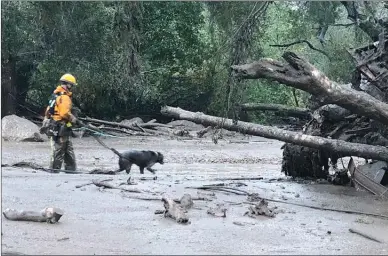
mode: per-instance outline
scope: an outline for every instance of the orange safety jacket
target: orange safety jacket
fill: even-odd
[[[74,117],[71,112],[72,106],[72,92],[68,91],[61,86],[59,86],[54,90],[53,94],[58,95],[55,100],[54,113],[52,116],[49,111],[50,110],[50,106],[48,106],[45,112],[45,116],[48,118],[52,117],[51,118],[56,121],[71,122],[73,121]]]

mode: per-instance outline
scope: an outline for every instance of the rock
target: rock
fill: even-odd
[[[171,122],[170,122],[166,125],[170,125],[174,127],[175,128],[180,128],[185,129],[189,131],[197,131],[205,128],[204,127],[204,126],[200,124],[197,124],[193,122],[185,120],[176,120]]]
[[[140,124],[144,123],[144,122],[140,117],[137,117],[133,118],[129,120],[125,119],[120,122],[120,124],[131,126],[135,123]]]
[[[14,115],[10,115],[2,117],[2,138],[7,141],[14,141],[21,142],[25,141],[40,142],[47,140],[46,136],[40,134],[38,126],[32,122],[24,118]]]

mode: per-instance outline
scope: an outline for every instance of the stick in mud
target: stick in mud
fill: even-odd
[[[88,182],[90,183],[85,183],[80,185],[76,185],[75,188],[80,188],[88,185],[92,185],[95,183],[92,182]],[[112,179],[107,179],[99,181],[100,182],[106,182],[114,180]]]
[[[378,239],[374,237],[364,233],[362,231],[354,229],[355,228],[349,228],[349,232],[357,234],[363,237],[376,242],[381,243],[383,242]]]
[[[116,189],[127,192],[138,193],[143,193],[140,190],[136,189],[131,189],[121,188],[110,184],[106,182],[102,181],[92,180],[94,181],[92,181],[95,186],[100,187],[111,189]]]

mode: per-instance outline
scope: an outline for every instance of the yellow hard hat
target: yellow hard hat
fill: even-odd
[[[76,79],[73,75],[66,73],[68,74],[64,74],[60,79],[60,81],[67,82],[73,85],[77,85],[76,80]]]

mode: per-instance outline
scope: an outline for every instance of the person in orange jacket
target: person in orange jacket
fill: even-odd
[[[64,74],[60,79],[60,84],[54,91],[51,99],[45,113],[45,117],[41,131],[41,133],[46,133],[50,138],[52,153],[50,161],[50,169],[61,169],[62,163],[63,161],[65,164],[65,170],[76,171],[76,160],[73,145],[71,140],[72,130],[72,126],[75,124],[82,124],[72,113],[72,88],[77,85],[76,78],[70,74]]]

